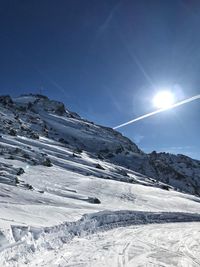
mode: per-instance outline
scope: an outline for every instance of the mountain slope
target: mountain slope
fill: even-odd
[[[90,266],[90,259],[96,255],[93,266],[108,266],[110,253],[112,253],[113,266],[131,266],[132,260],[126,261],[131,257],[140,266],[143,258],[148,266],[152,262],[166,266],[172,266],[171,262],[165,262],[166,253],[169,249],[170,244],[175,244],[170,254],[174,257],[176,249],[180,250],[183,263],[194,267],[200,260],[195,238],[200,235],[199,223],[200,219],[200,199],[196,196],[175,191],[174,189],[190,192],[198,186],[199,161],[192,160],[187,157],[153,153],[148,155],[143,152],[127,138],[109,128],[96,125],[80,118],[77,114],[65,109],[63,104],[39,95],[30,95],[12,99],[8,97],[0,97],[0,196],[0,266],[65,266],[69,264],[77,266]],[[165,228],[164,236],[169,236],[165,247],[162,240],[162,223]],[[141,259],[137,258],[138,254],[132,254],[132,247],[142,250]],[[178,240],[179,232],[187,242],[187,249]],[[156,251],[153,236],[154,231],[159,238]],[[87,254],[83,248],[86,241],[91,248]],[[130,233],[138,239],[134,245],[130,238]],[[184,177],[178,178],[173,174],[182,171]],[[143,245],[141,235],[137,231],[144,231],[145,239]],[[180,260],[180,255],[174,259],[174,267]],[[104,264],[101,256],[105,256],[104,249],[108,252]],[[96,242],[100,247],[98,253],[93,246]],[[123,238],[122,244],[118,244],[117,236]],[[186,222],[188,227],[187,232],[182,231]],[[187,179],[192,182],[190,186],[186,187]],[[178,228],[180,229],[176,236],[172,233]],[[190,229],[196,229],[194,235]],[[151,236],[147,236],[150,228]],[[119,260],[119,265],[113,264]],[[189,233],[193,236],[188,239]],[[139,170],[148,175],[141,174]],[[180,184],[174,183],[181,180]]]
[[[65,108],[63,104],[59,102],[50,100],[47,97],[39,95],[27,95],[12,99],[8,96],[0,97],[0,118],[1,122],[0,129],[3,134],[8,134],[12,136],[22,136],[33,139],[39,139],[39,137],[45,137],[59,142],[75,151],[80,152],[83,150],[92,153],[100,159],[108,161],[122,166],[143,174],[172,186],[176,189],[185,192],[200,195],[200,161],[194,160],[182,155],[173,155],[165,153],[159,153],[153,152],[149,155],[144,153],[132,142],[127,138],[110,128],[97,125],[81,118],[75,113],[71,112]]]

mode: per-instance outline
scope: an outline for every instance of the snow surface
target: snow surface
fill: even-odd
[[[200,197],[193,195],[179,192],[172,186],[162,183],[165,179],[158,180],[153,175],[146,176],[127,166],[134,159],[133,166],[143,159],[146,167],[151,168],[147,163],[148,157],[127,139],[111,130],[96,125],[81,119],[78,115],[68,111],[62,116],[54,112],[59,106],[59,113],[63,106],[58,102],[54,101],[49,104],[48,99],[42,98],[46,105],[38,104],[35,112],[28,111],[19,111],[9,103],[0,107],[1,128],[0,147],[0,266],[98,266],[200,266]],[[195,179],[199,178],[197,171],[199,162],[188,159],[154,154],[149,157],[154,157],[157,165],[159,160],[164,164],[170,160],[177,166],[175,162],[180,160],[184,170],[183,161],[195,165]],[[18,106],[38,102],[38,97],[32,96],[25,96],[14,100]],[[118,149],[113,159],[105,158],[105,152],[98,156],[99,151],[107,148],[113,153]],[[17,134],[9,134],[12,128],[16,130]],[[39,137],[33,138],[37,132]],[[89,132],[85,129],[90,125]],[[45,134],[47,127],[49,132]],[[190,172],[188,177],[192,177]]]
[[[200,266],[199,254],[200,252],[199,243],[200,235],[199,224],[195,223],[178,223],[170,224],[146,225],[123,227],[88,236],[76,237],[60,249],[49,251],[42,256],[39,252],[37,256],[30,264],[30,266],[77,266],[86,267],[93,266],[97,267],[118,266],[174,266]]]

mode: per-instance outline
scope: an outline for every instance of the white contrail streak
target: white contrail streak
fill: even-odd
[[[188,103],[195,100],[200,99],[200,95],[195,95],[197,96],[194,96],[190,98],[184,100],[174,104],[167,108],[163,108],[152,112],[139,117],[122,124],[119,125],[113,128],[113,129],[117,129],[130,124],[143,119],[154,115],[158,113],[160,113],[169,109],[174,108],[181,105]]]

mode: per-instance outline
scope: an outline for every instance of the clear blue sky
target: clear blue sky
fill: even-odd
[[[97,123],[113,127],[121,123],[154,110],[152,103],[152,96],[161,88],[168,87],[173,90],[178,100],[192,96],[200,93],[200,1],[190,0],[145,0],[40,0],[0,0],[0,93],[15,96],[24,93],[37,93],[41,92],[51,98],[63,101],[67,107],[84,117]],[[185,154],[200,159],[200,101],[195,101],[188,104],[125,127],[118,130],[135,141],[146,153],[154,150]]]

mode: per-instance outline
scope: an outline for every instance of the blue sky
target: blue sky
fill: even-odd
[[[41,1],[33,0],[1,0],[0,5],[0,93],[15,96],[25,93],[42,93],[50,97],[64,102],[68,108],[77,112],[82,116],[97,123],[112,127],[154,110],[152,99],[155,93],[163,88],[170,88],[175,94],[177,101],[200,93],[200,2],[193,0],[172,0],[167,1],[159,0],[126,0],[122,1],[108,0],[45,0]],[[118,130],[133,140],[146,152],[154,150],[184,154],[200,159],[200,143],[199,139],[200,127],[200,104],[198,100],[190,103],[151,117]]]

